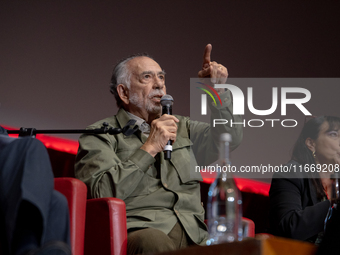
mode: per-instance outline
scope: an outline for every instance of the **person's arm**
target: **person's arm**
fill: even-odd
[[[232,97],[229,90],[221,89],[216,89],[222,101],[222,105],[214,105],[209,96],[208,100],[208,104],[211,111],[211,117],[210,124],[194,121],[190,121],[190,138],[194,145],[194,152],[199,165],[206,165],[218,160],[218,155],[220,134],[225,133],[229,133],[232,137],[232,141],[230,144],[231,151],[237,148],[241,142],[243,137],[243,132],[242,115],[233,115],[233,110]],[[211,83],[222,84],[227,82],[228,72],[227,68],[215,61],[211,62],[211,53],[212,47],[209,43],[205,48],[202,68],[198,73],[199,78],[210,78]],[[227,120],[228,124],[218,124],[213,127],[213,119],[220,119]],[[231,122],[234,124],[231,126]]]
[[[216,106],[209,103],[211,112],[211,124],[195,121],[190,120],[190,138],[194,145],[194,153],[196,156],[197,163],[200,165],[208,165],[214,162],[218,159],[219,151],[219,147],[220,135],[223,133],[227,133],[231,134],[232,138],[232,142],[230,144],[230,149],[231,151],[237,148],[241,142],[243,137],[243,124],[238,124],[232,126],[232,128],[228,122],[228,124],[219,124],[212,128],[212,119],[225,119],[229,121],[231,120],[235,123],[242,123],[242,116],[232,114],[232,101],[230,91],[227,91],[220,95],[220,96],[223,103],[222,106]]]
[[[138,190],[143,188],[147,183],[146,173],[152,166],[155,161],[154,156],[163,149],[169,139],[176,141],[176,135],[178,119],[174,116],[164,115],[158,119],[154,120],[151,125],[150,135],[144,144],[134,135],[125,139],[124,135],[120,134],[115,136],[106,134],[100,135],[92,135],[84,134],[79,139],[79,147],[75,165],[75,173],[77,178],[81,180],[88,186],[88,198],[111,197],[116,197],[123,200],[134,193],[138,193]],[[90,128],[97,128],[93,126]]]
[[[78,153],[76,157],[75,172],[76,177],[84,182],[88,188],[88,198],[111,197],[116,197],[123,200],[129,196],[135,189],[141,181],[149,166],[156,161],[150,154],[134,145],[123,144],[119,145],[120,153],[120,158],[117,154],[118,144],[115,136],[109,135],[82,135],[79,140],[79,146]]]
[[[316,235],[324,229],[324,221],[328,211],[330,204],[329,200],[328,200],[303,208],[302,199],[307,199],[311,191],[306,188],[310,186],[305,184],[309,179],[294,178],[290,179],[280,178],[274,178],[273,177],[269,195],[270,201],[270,208],[271,228],[274,234],[300,240],[306,240]]]

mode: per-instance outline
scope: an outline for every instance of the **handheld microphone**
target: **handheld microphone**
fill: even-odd
[[[166,114],[171,115],[172,115],[172,110],[173,100],[172,96],[168,95],[163,95],[160,101],[160,102],[162,106],[162,115]],[[169,140],[166,145],[164,149],[164,159],[166,160],[171,159],[172,143],[172,142],[173,141]]]

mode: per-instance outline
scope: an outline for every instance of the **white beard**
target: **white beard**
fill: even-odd
[[[130,93],[129,100],[130,103],[134,105],[138,108],[141,109],[145,108],[148,113],[151,114],[157,114],[157,113],[161,114],[162,106],[160,105],[156,105],[150,100],[156,95],[164,95],[164,92],[161,90],[154,90],[147,96],[148,100],[146,101],[146,105],[143,105],[144,100],[140,99],[138,95],[135,93]]]

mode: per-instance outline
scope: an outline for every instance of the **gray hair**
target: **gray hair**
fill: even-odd
[[[137,57],[147,57],[151,59],[154,59],[146,53],[139,53],[130,56],[119,61],[114,68],[113,71],[111,79],[110,87],[110,91],[114,96],[116,100],[117,105],[119,108],[122,107],[123,102],[122,102],[117,91],[117,87],[119,84],[123,84],[129,89],[130,89],[130,85],[131,73],[127,67],[127,63],[131,60]]]

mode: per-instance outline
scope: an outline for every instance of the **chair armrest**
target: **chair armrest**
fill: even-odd
[[[255,237],[255,223],[250,219],[243,217],[242,218],[243,235],[245,237]]]
[[[77,179],[73,178],[61,177],[63,178],[54,178],[54,189],[61,193],[67,198],[69,210],[70,220],[70,234],[72,253],[74,255],[84,255],[84,244],[85,222],[86,202],[87,192],[87,188],[85,184],[81,181]]]
[[[126,214],[126,210],[125,203],[120,199],[109,197],[111,198],[105,198],[91,199],[87,200],[86,216],[85,239],[85,255],[95,255],[99,254],[104,255],[125,255],[127,247],[127,237]]]

